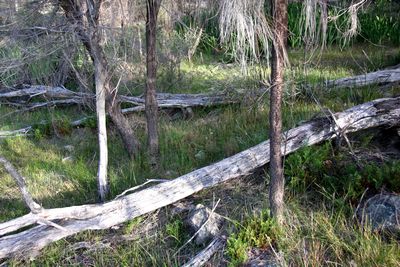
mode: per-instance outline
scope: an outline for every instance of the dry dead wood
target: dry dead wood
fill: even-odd
[[[185,267],[199,267],[204,265],[213,255],[224,247],[226,242],[226,239],[222,237],[215,237],[210,243],[210,244],[187,263],[182,266]]]
[[[4,90],[0,92],[0,100],[5,104],[32,109],[54,105],[71,105],[82,104],[86,101],[94,101],[95,97],[93,93],[75,92],[63,87],[54,87],[39,85],[31,85],[21,89]],[[234,103],[240,102],[245,96],[250,95],[244,90],[236,90],[230,93],[208,94],[179,94],[157,93],[157,101],[160,108],[179,108],[205,106],[210,106]],[[400,68],[396,65],[395,67],[359,75],[333,80],[327,82],[328,87],[342,88],[343,87],[356,87],[374,84],[383,84],[400,82]],[[120,95],[118,100],[122,103],[129,104],[133,106],[125,112],[139,112],[144,110],[145,99],[142,97]],[[31,99],[39,96],[47,101],[44,102],[29,103]],[[256,96],[262,95],[267,89],[262,88],[255,93]],[[21,99],[24,101],[9,101],[13,99]]]
[[[42,208],[38,203],[34,201],[32,197],[29,193],[26,185],[25,178],[22,176],[20,174],[14,167],[10,162],[3,157],[0,156],[0,162],[16,182],[22,195],[27,206],[28,206],[32,213],[38,213],[40,212]]]
[[[29,99],[36,97],[42,97],[48,99],[52,99],[56,98],[61,99],[76,97],[90,96],[90,94],[82,93],[78,92],[74,92],[63,87],[56,87],[37,85],[32,85],[22,89],[17,89],[2,91],[0,91],[0,99],[21,98],[21,97]]]
[[[370,85],[375,84],[383,84],[399,82],[400,80],[400,68],[394,69],[387,69],[355,76],[343,78],[327,82],[328,87],[338,88],[349,87],[357,87]]]
[[[83,104],[88,101],[94,101],[95,97],[93,94],[72,91],[62,87],[36,86],[31,86],[23,89],[11,90],[0,92],[0,101],[8,105],[33,109],[47,106],[68,105],[72,105]],[[157,101],[160,108],[175,108],[198,107],[202,107],[242,102],[244,96],[248,95],[249,93],[243,90],[237,90],[230,93],[208,94],[180,94],[158,93],[157,96]],[[138,112],[144,110],[145,100],[143,97],[128,96],[120,95],[118,97],[118,101],[132,106],[129,112]],[[29,101],[36,97],[44,98],[45,102],[31,102]],[[258,95],[265,92],[265,89],[261,89],[257,94]],[[11,101],[16,99],[20,101]]]
[[[32,213],[0,224],[0,259],[21,255],[29,255],[53,242],[82,231],[93,229],[105,229],[168,205],[202,190],[232,179],[251,174],[254,170],[269,162],[269,140],[253,147],[206,167],[194,171],[170,181],[162,183],[103,204],[84,205],[52,209],[43,209],[37,214]],[[344,133],[353,132],[373,127],[383,126],[387,127],[400,125],[400,98],[391,98],[379,99],[356,106],[345,111],[334,114],[335,119],[327,117],[315,119],[288,131],[284,135],[285,141],[282,145],[282,153],[286,155],[302,147],[319,143],[336,137]],[[57,222],[57,227],[39,225],[15,234],[14,231],[36,224],[40,220]]]

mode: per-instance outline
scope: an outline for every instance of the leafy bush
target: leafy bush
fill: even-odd
[[[285,163],[285,175],[289,178],[288,185],[289,189],[295,193],[303,192],[311,190],[322,193],[322,195],[327,196],[335,195],[340,198],[354,202],[358,200],[367,188],[372,192],[377,192],[384,188],[389,191],[400,192],[400,160],[394,160],[382,163],[361,161],[357,164],[350,156],[339,153],[335,155],[330,143],[326,143],[318,147],[307,147],[288,157]]]
[[[274,219],[269,216],[269,210],[262,210],[260,215],[252,217],[246,220],[243,225],[241,225],[238,233],[230,235],[227,241],[227,245],[226,252],[230,259],[231,260],[230,265],[235,266],[239,265],[247,260],[247,253],[249,249],[254,247],[266,249],[272,246],[276,246],[279,238],[282,234],[282,230],[278,225]]]

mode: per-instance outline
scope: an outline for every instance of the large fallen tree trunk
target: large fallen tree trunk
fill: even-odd
[[[82,104],[94,101],[95,97],[94,94],[78,92],[74,92],[62,87],[36,86],[31,86],[26,88],[14,90],[0,91],[0,102],[7,105],[26,108],[30,110],[41,107],[63,105],[73,105]],[[234,92],[213,94],[180,94],[158,93],[157,96],[157,100],[160,108],[170,108],[203,107],[241,102],[246,95],[250,93],[243,90],[235,90]],[[121,95],[117,97],[119,102],[133,106],[131,112],[144,111],[145,99],[142,97],[127,96]],[[30,102],[34,98],[40,98],[45,100],[45,102]],[[264,93],[267,89],[260,89],[257,95]]]
[[[256,169],[269,162],[269,140],[209,166],[199,169],[175,179],[120,198],[103,204],[84,205],[52,209],[44,209],[37,213],[30,213],[24,216],[0,224],[0,253],[0,258],[4,258],[29,254],[39,250],[53,242],[82,231],[87,230],[105,229],[168,205],[202,190],[241,176],[250,174]],[[336,137],[342,134],[362,130],[373,127],[385,126],[387,127],[400,125],[400,97],[380,99],[356,106],[345,111],[333,114],[334,118],[328,115],[323,118],[318,118],[288,131],[284,135],[285,141],[282,145],[282,153],[286,155],[302,147],[319,143]],[[18,233],[13,232],[42,221],[57,223],[52,226],[44,225],[36,226]]]
[[[370,85],[375,84],[384,84],[391,83],[400,82],[400,67],[395,69],[389,69],[372,72],[361,75],[353,76],[330,81],[327,82],[328,87],[338,88],[351,87],[357,87]]]

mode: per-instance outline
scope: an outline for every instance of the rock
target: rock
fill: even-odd
[[[368,199],[358,213],[358,216],[363,224],[366,223],[371,226],[373,230],[381,230],[385,232],[389,232],[395,234],[400,235],[400,195],[392,194],[378,194]]]
[[[276,255],[270,250],[256,248],[253,248],[247,253],[248,259],[244,266],[249,267],[275,267],[284,266],[279,262],[283,262],[283,256],[281,253],[277,253],[277,255]]]
[[[70,145],[66,145],[65,147],[64,145],[64,149],[69,152],[73,152],[74,150],[74,146]]]
[[[183,114],[185,119],[188,120],[192,119],[194,117],[194,113],[191,107],[188,107],[183,109]]]
[[[222,223],[222,217],[206,207],[201,204],[197,204],[195,209],[190,212],[188,218],[186,222],[193,234],[199,231],[195,238],[195,243],[198,245],[204,244],[212,238],[219,234],[220,230],[220,227]],[[204,222],[206,224],[203,226]]]
[[[206,156],[204,151],[200,150],[199,152],[195,154],[195,158],[198,160],[204,160]]]
[[[69,157],[66,157],[62,159],[62,163],[72,163],[73,161],[73,157],[71,156],[67,156]]]

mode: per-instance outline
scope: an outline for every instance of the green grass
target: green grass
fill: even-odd
[[[376,189],[389,183],[384,177],[399,173],[397,162],[389,163],[383,168],[368,165],[364,172],[344,168],[330,174],[324,163],[331,155],[331,148],[327,144],[320,147],[306,148],[286,159],[286,174],[292,176],[288,183],[288,202],[291,212],[292,225],[286,225],[281,234],[271,237],[274,233],[274,225],[265,214],[258,216],[249,211],[255,204],[266,208],[265,199],[259,199],[260,203],[242,203],[240,197],[245,190],[236,189],[228,193],[238,199],[233,208],[227,209],[225,214],[236,219],[238,223],[232,230],[230,252],[226,255],[233,264],[244,260],[242,251],[251,246],[267,247],[271,243],[284,249],[285,259],[295,265],[311,265],[316,266],[332,261],[347,265],[352,258],[359,264],[387,266],[398,261],[399,247],[395,243],[382,240],[375,233],[361,231],[347,216],[353,202],[362,192],[364,182],[376,183]],[[109,176],[111,188],[110,199],[124,190],[144,182],[148,178],[174,178],[232,155],[268,138],[268,100],[267,96],[256,103],[251,102],[214,108],[195,109],[195,116],[189,120],[172,120],[167,114],[160,117],[160,170],[151,170],[145,151],[141,153],[137,160],[130,161],[115,129],[111,125],[109,133],[110,154]],[[36,135],[29,137],[12,138],[0,141],[0,153],[9,159],[26,178],[29,189],[37,201],[47,208],[96,202],[96,179],[98,152],[95,126],[76,129],[65,127],[67,122],[93,113],[75,108],[54,108],[7,115],[15,109],[0,105],[1,130],[10,130],[45,121],[50,122],[43,128],[38,127]],[[386,95],[374,86],[355,89],[337,89],[326,91],[319,85],[321,81],[374,70],[394,63],[392,59],[400,54],[398,48],[383,49],[375,47],[361,46],[342,51],[337,48],[328,50],[317,63],[307,65],[307,73],[303,74],[302,55],[299,51],[291,51],[292,68],[285,73],[288,78],[283,114],[284,128],[289,129],[315,116],[322,115],[320,108],[310,96],[314,95],[325,107],[338,111]],[[174,256],[178,247],[187,240],[188,234],[179,217],[168,217],[167,223],[158,226],[157,237],[146,237],[138,241],[113,244],[111,248],[99,251],[73,251],[67,248],[69,244],[86,240],[96,242],[109,234],[108,231],[82,233],[49,246],[32,265],[78,265],[93,264],[98,265],[175,266],[183,263],[193,253],[201,248],[190,245],[181,256]],[[260,69],[254,68],[249,76],[242,74],[238,65],[225,66],[219,58],[198,57],[190,64],[184,61],[181,65],[181,78],[172,86],[161,87],[164,92],[185,93],[216,92],[232,88],[254,88],[258,83]],[[0,221],[5,221],[27,213],[14,181],[0,168]],[[137,125],[136,132],[141,143],[145,145],[145,132],[142,114],[130,120]],[[145,225],[146,220],[141,218],[125,224],[120,232],[127,234]],[[311,196],[324,200],[322,207],[307,207],[305,197],[312,188]],[[343,192],[339,195],[339,188],[353,186],[354,193],[351,199]],[[303,243],[309,249],[310,263],[305,264]],[[304,81],[316,85],[311,88],[300,88],[299,84]],[[353,177],[363,177],[358,184],[352,184]],[[335,205],[327,205],[335,194]],[[65,149],[66,144],[75,148],[70,152]],[[257,226],[261,227],[255,232],[247,232]],[[335,186],[330,187],[329,181],[334,181]],[[345,160],[339,154],[337,161]],[[72,157],[71,161],[65,161],[65,157]],[[326,191],[318,190],[323,185]],[[201,198],[209,193],[200,193]],[[293,234],[293,242],[288,239]],[[14,261],[16,265],[25,263]],[[341,176],[349,178],[342,181]],[[319,183],[312,184],[318,178]]]
[[[396,266],[400,264],[400,246],[395,236],[383,236],[378,232],[372,231],[368,226],[361,226],[353,216],[359,201],[365,193],[369,196],[379,193],[382,188],[390,192],[400,192],[400,160],[379,160],[363,159],[361,154],[358,162],[351,158],[347,151],[340,151],[329,142],[321,145],[303,148],[285,159],[286,195],[287,212],[283,226],[278,226],[269,215],[269,210],[264,209],[258,214],[250,216],[241,223],[236,223],[234,230],[229,237],[226,252],[231,266],[238,266],[247,261],[250,248],[259,248],[274,256],[274,251],[279,251],[283,253],[285,263],[289,266],[315,266],[356,264],[356,266]],[[370,156],[374,143],[371,133],[366,132],[353,137],[355,149],[364,149],[365,156]]]

